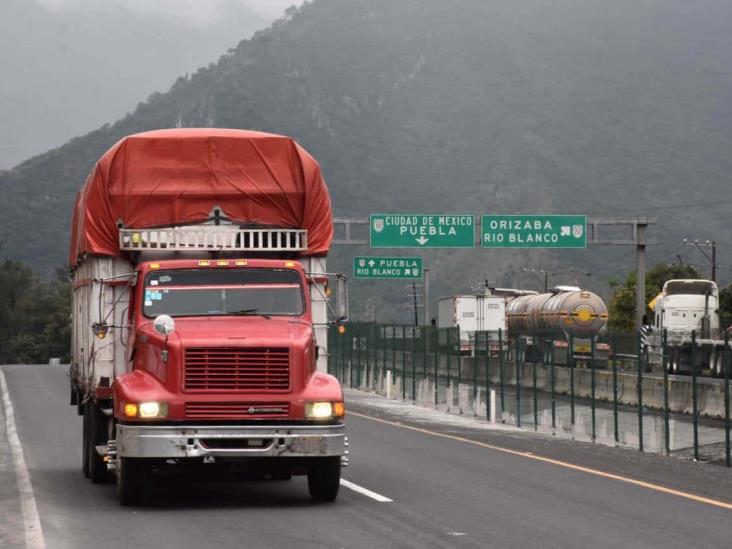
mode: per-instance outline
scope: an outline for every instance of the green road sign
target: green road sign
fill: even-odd
[[[471,215],[426,215],[404,214],[372,214],[370,218],[370,243],[372,248],[400,248],[404,247],[425,248],[467,248],[474,247],[475,233],[475,217]]]
[[[387,279],[421,279],[423,275],[422,258],[416,257],[354,257],[353,270],[354,278]]]
[[[586,216],[582,215],[486,215],[482,217],[481,233],[481,246],[488,248],[585,248],[587,244]]]

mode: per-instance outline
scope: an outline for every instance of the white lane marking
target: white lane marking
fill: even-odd
[[[393,502],[393,500],[363,487],[353,483],[344,479],[340,479],[340,485],[356,492],[375,500],[375,501],[384,503],[387,502]]]
[[[25,535],[26,549],[45,549],[45,543],[29,473],[25,461],[22,447],[14,420],[14,413],[5,376],[0,368],[0,390],[4,407],[6,427],[6,434],[13,459],[18,487],[21,501],[21,510],[25,527]]]

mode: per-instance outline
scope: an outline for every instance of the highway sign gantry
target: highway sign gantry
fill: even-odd
[[[481,246],[485,248],[585,248],[587,244],[587,221],[585,215],[483,215],[481,221]]]
[[[421,248],[472,248],[475,244],[475,215],[451,215],[379,214],[372,214],[370,218],[370,244],[372,248],[400,248],[404,247]]]
[[[353,272],[354,278],[377,279],[421,279],[423,275],[423,267],[422,258],[416,257],[354,257],[353,268]]]

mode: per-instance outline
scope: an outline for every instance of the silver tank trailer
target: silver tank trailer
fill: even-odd
[[[579,290],[575,291],[563,291],[518,297],[507,304],[507,322],[509,334],[515,335],[542,336],[590,338],[596,335],[607,323],[607,309],[603,300],[593,292]]]

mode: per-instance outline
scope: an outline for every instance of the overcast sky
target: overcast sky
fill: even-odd
[[[302,4],[304,0],[34,0],[38,3],[54,10],[62,10],[69,7],[89,6],[97,7],[101,4],[111,4],[128,8],[132,11],[157,15],[169,15],[178,18],[184,18],[197,25],[205,25],[214,22],[222,12],[222,7],[231,3],[239,3],[267,18],[274,18],[282,14],[288,6]]]

